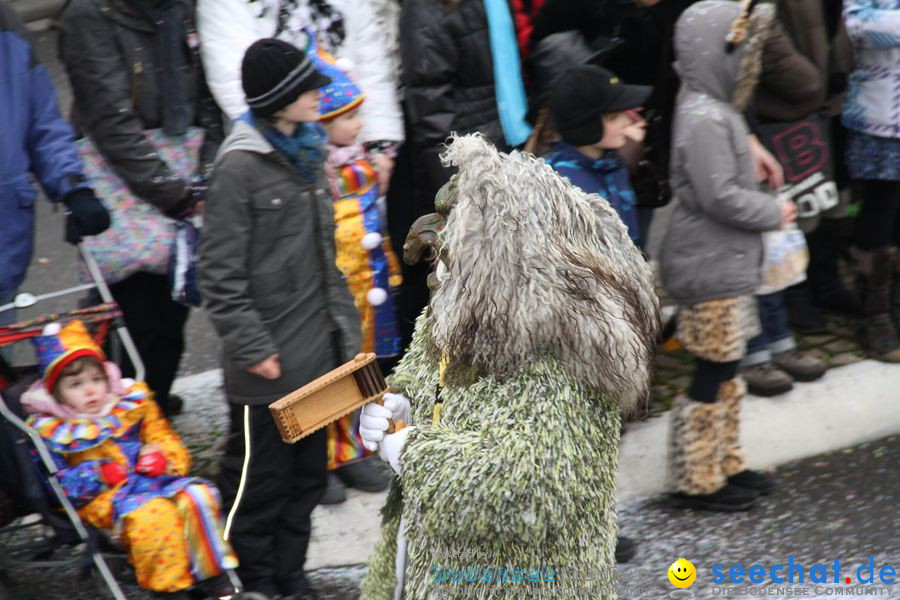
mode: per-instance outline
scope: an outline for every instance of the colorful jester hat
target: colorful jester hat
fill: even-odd
[[[93,358],[102,363],[105,359],[103,352],[93,339],[82,321],[74,320],[63,326],[58,323],[52,323],[45,326],[42,335],[38,336],[33,339],[39,362],[39,370],[48,391],[52,393],[60,375],[65,367],[78,359],[88,357]]]
[[[319,46],[313,34],[309,33],[308,37],[310,41],[307,52],[313,61],[318,71],[331,79],[331,83],[324,87],[320,88],[322,95],[320,101],[320,121],[327,121],[349,112],[361,105],[364,100],[364,94],[349,76],[349,72],[353,67],[352,63],[345,59],[336,59],[330,54]]]

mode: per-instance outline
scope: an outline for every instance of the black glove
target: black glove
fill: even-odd
[[[106,230],[110,225],[110,215],[105,206],[97,199],[92,189],[75,189],[63,198],[63,202],[67,207],[67,211],[65,239],[68,243],[76,244],[81,241],[82,236],[96,235]]]
[[[833,72],[829,74],[828,81],[828,93],[833,95],[843,93],[848,88],[848,76],[846,73],[838,72]]]
[[[198,203],[204,200],[208,187],[204,179],[196,178],[190,185],[184,196],[174,205],[164,212],[165,215],[176,220],[185,219],[193,215],[196,207]]]

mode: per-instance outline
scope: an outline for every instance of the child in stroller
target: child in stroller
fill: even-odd
[[[236,592],[226,571],[238,565],[228,542],[223,539],[218,494],[214,487],[203,479],[187,476],[190,456],[168,423],[144,383],[121,379],[115,364],[109,363],[80,320],[74,320],[62,327],[53,323],[34,339],[42,377],[22,397],[22,404],[31,415],[26,423],[41,436],[59,470],[55,474],[69,500],[75,505],[82,520],[96,528],[112,532],[126,547],[140,586],[166,597],[189,597],[184,591],[198,584],[208,596],[226,597]]]

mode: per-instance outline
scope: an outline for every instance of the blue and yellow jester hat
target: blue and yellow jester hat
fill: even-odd
[[[103,352],[93,339],[82,321],[74,320],[62,327],[57,323],[52,323],[44,327],[42,334],[33,338],[39,362],[39,370],[48,391],[52,392],[63,369],[69,364],[80,358],[88,357],[93,358],[102,363],[105,359]]]
[[[353,65],[344,59],[336,59],[318,45],[313,34],[309,33],[308,36],[310,41],[307,52],[319,72],[331,78],[331,83],[321,88],[320,111],[320,121],[327,121],[349,112],[361,105],[365,97],[360,88],[353,82],[348,73]]]

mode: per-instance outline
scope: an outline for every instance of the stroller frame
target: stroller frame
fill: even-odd
[[[39,521],[28,523],[11,524],[1,528],[4,535],[44,526],[52,528],[55,534],[70,534],[70,538],[55,543],[51,540],[34,541],[9,547],[0,546],[0,568],[42,568],[81,563],[83,568],[93,566],[115,600],[127,600],[107,561],[107,557],[114,556],[124,558],[123,554],[113,555],[103,553],[97,545],[105,541],[103,535],[83,523],[74,506],[65,494],[56,476],[58,469],[46,445],[38,433],[25,422],[8,403],[0,391],[0,415],[5,421],[0,427],[10,426],[20,434],[19,439],[13,441],[14,446],[19,445],[26,439],[37,453],[46,475],[45,479],[63,512],[62,516],[51,510],[41,510]],[[94,287],[104,303],[102,307],[117,310],[109,289],[93,257],[83,245],[79,243],[78,247],[94,285],[81,285],[40,296],[37,300],[75,293]],[[121,344],[135,368],[136,379],[144,380],[145,368],[120,312],[112,317],[113,327]],[[86,554],[53,560],[27,560],[16,558],[18,554],[29,552],[53,551],[64,545],[76,546],[80,543],[86,545]],[[240,581],[231,569],[226,573],[237,592],[232,598],[259,599],[258,595],[243,592]],[[14,448],[17,455],[23,452],[23,448]],[[90,554],[90,563],[84,560]],[[64,319],[67,313],[58,316]],[[18,398],[14,401],[18,408]]]
[[[32,447],[37,451],[46,474],[46,480],[66,516],[68,523],[73,529],[81,543],[87,544],[93,565],[104,582],[115,600],[127,600],[102,553],[96,549],[92,549],[97,534],[92,534],[82,521],[73,505],[64,492],[56,476],[58,469],[40,435],[23,421],[7,404],[0,392],[0,415],[11,425],[27,437]],[[145,367],[120,314],[114,318],[115,331],[135,369],[137,379],[144,380]],[[94,258],[80,242],[78,248],[96,289],[104,303],[114,305],[114,300]],[[0,551],[0,567],[38,568],[70,563],[75,558],[64,560],[20,560],[4,551]],[[50,543],[31,543],[14,546],[13,552],[48,549]],[[43,517],[39,522],[7,526],[5,532],[20,531],[46,524]],[[87,286],[82,285],[46,295],[50,297],[83,291]]]

